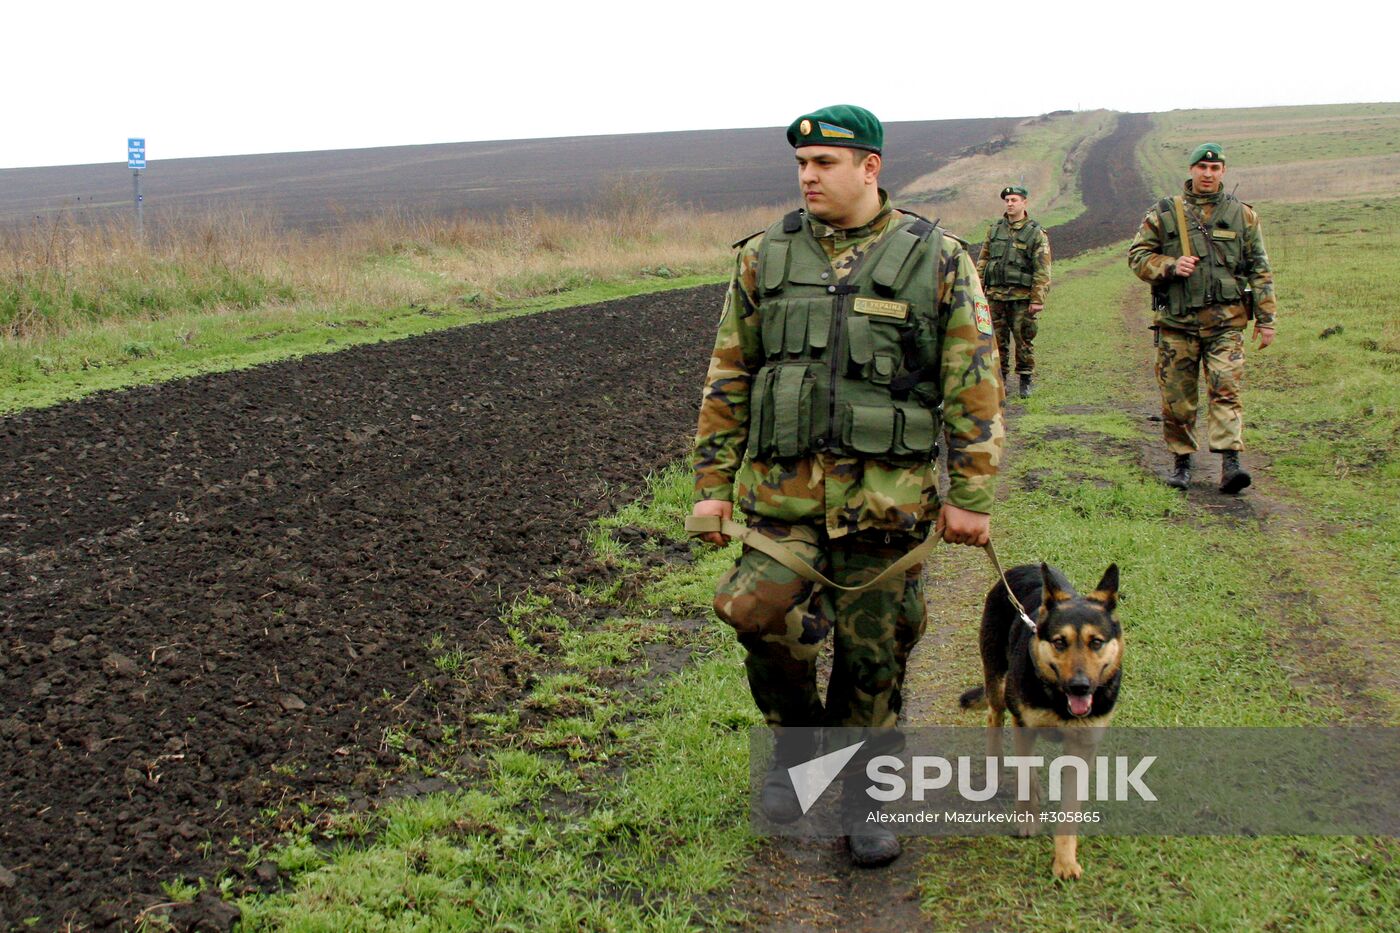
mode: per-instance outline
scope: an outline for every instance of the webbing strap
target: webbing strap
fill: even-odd
[[[1173,198],[1174,207],[1181,251],[1180,256],[1194,255],[1194,249],[1191,239],[1191,228],[1187,222],[1184,207],[1184,198],[1178,195]]]
[[[833,581],[804,561],[782,544],[762,534],[755,529],[718,516],[691,516],[686,517],[685,525],[687,533],[698,534],[717,532],[739,540],[745,545],[763,553],[804,579],[828,587],[848,592],[863,591],[896,574],[901,574],[924,560],[940,540],[931,536],[866,583],[854,586],[844,586]]]
[[[847,592],[863,591],[896,574],[901,574],[924,561],[941,540],[932,534],[913,549],[894,562],[870,581],[856,586],[846,586],[835,583],[780,543],[762,534],[754,528],[714,515],[691,515],[685,519],[686,532],[695,535],[717,532],[740,541],[745,545],[763,553],[804,579],[818,584]],[[1033,630],[1037,627],[1010,587],[994,547],[990,541],[983,548],[1003,585],[1009,600],[1017,611],[1022,622]]]

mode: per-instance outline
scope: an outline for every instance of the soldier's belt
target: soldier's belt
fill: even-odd
[[[931,532],[926,539],[887,567],[875,577],[861,585],[847,586],[834,582],[782,544],[764,535],[756,529],[716,515],[690,515],[685,518],[685,529],[688,534],[699,535],[716,532],[738,540],[743,544],[768,556],[804,579],[817,584],[847,592],[859,592],[872,587],[886,579],[903,573],[924,561],[942,539]],[[1003,585],[1009,599],[1018,612],[1023,623],[1035,630],[1035,625],[1012,591],[993,545],[989,540],[983,548]]]

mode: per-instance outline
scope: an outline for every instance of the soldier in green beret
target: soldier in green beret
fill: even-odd
[[[965,243],[915,214],[895,209],[880,184],[884,127],[867,109],[842,104],[801,116],[788,127],[804,206],[740,243],[705,384],[694,448],[695,515],[729,520],[736,503],[754,531],[843,586],[867,584],[930,535],[968,546],[985,544],[1003,435],[997,356],[989,312]],[[927,625],[920,568],[917,564],[854,593],[822,586],[749,546],[718,584],[714,608],[747,649],[746,667],[753,698],[776,736],[776,756],[759,794],[767,817],[788,824],[803,814],[785,767],[817,755],[815,726],[866,727],[894,740],[907,658]],[[866,821],[865,773],[849,766],[841,806],[852,859],[859,866],[883,865],[900,854],[899,840],[886,826]],[[939,499],[936,461],[940,436],[946,437],[951,484],[946,502]],[[826,638],[833,638],[834,659],[824,701],[817,680],[817,657]],[[711,530],[705,540],[723,545],[726,534]]]
[[[1012,357],[1013,334],[1015,345],[1015,370],[1019,377],[1019,396],[1024,399],[1031,395],[1034,366],[1034,339],[1038,331],[1038,316],[1044,308],[1050,282],[1052,261],[1048,233],[1027,214],[1028,191],[1022,184],[1003,187],[999,195],[1005,204],[1003,215],[989,230],[977,259],[977,270],[988,298],[999,349],[1002,381],[1006,384]]]
[[[1152,285],[1157,352],[1156,373],[1161,392],[1164,438],[1175,459],[1167,484],[1183,490],[1189,487],[1193,453],[1199,447],[1195,431],[1199,376],[1204,371],[1208,393],[1207,442],[1210,450],[1221,454],[1220,492],[1234,495],[1250,485],[1251,477],[1241,464],[1243,422],[1240,395],[1244,364],[1244,329],[1252,316],[1257,349],[1267,348],[1274,339],[1276,312],[1273,279],[1257,213],[1253,207],[1224,192],[1225,152],[1219,144],[1208,142],[1197,146],[1190,155],[1190,175],[1181,194],[1160,200],[1146,215],[1128,251],[1128,264],[1139,277]]]

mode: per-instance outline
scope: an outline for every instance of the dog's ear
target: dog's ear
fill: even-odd
[[[1047,563],[1041,562],[1042,590],[1042,611],[1047,616],[1052,611],[1056,604],[1064,602],[1070,599],[1071,595],[1058,587]]]
[[[1119,573],[1116,563],[1112,563],[1107,569],[1093,592],[1087,595],[1087,599],[1103,604],[1106,612],[1112,613],[1116,606],[1119,581]]]

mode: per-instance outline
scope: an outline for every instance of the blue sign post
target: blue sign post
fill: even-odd
[[[136,215],[137,237],[141,238],[143,234],[143,221],[142,212],[143,200],[140,181],[142,170],[146,168],[146,145],[145,138],[127,137],[128,166],[133,173],[134,200]]]

